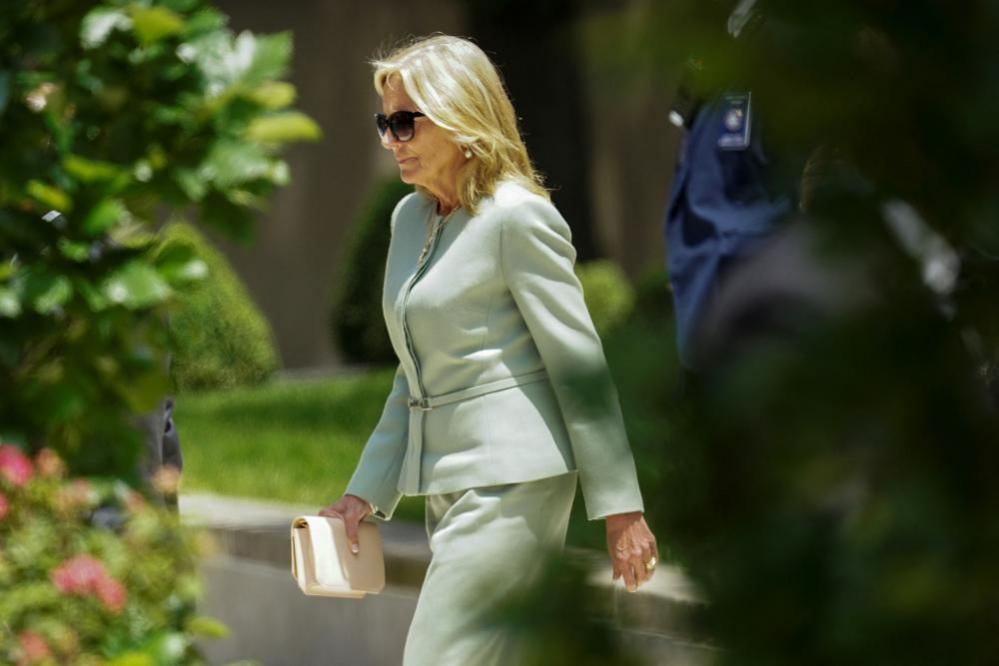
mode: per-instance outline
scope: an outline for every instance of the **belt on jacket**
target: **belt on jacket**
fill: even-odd
[[[410,410],[408,443],[404,465],[400,475],[399,490],[404,494],[419,494],[420,490],[423,437],[423,418],[424,414],[438,407],[517,387],[523,385],[545,380],[548,376],[544,369],[530,373],[509,377],[436,396],[410,397],[408,403]]]

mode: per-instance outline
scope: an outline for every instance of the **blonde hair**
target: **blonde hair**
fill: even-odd
[[[451,135],[456,144],[474,154],[460,170],[457,190],[460,205],[473,214],[482,197],[493,195],[498,182],[511,180],[540,195],[549,198],[541,177],[534,169],[520,134],[514,109],[496,67],[479,47],[466,39],[444,35],[436,35],[414,40],[371,62],[374,68],[374,88],[382,96],[387,82],[392,75],[400,78],[406,92],[424,115]]]

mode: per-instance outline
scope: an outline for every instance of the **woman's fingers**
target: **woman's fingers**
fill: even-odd
[[[358,554],[360,550],[358,535],[359,524],[370,511],[369,506],[365,500],[346,494],[342,499],[319,511],[319,515],[334,518],[339,518],[343,522],[351,553]]]
[[[360,521],[360,515],[353,513],[344,518],[344,524],[351,552],[355,554],[359,554],[358,525]]]
[[[621,578],[629,591],[635,591],[651,578],[658,563],[658,546],[655,538],[641,514],[632,513],[607,516],[607,539],[613,567],[613,580]]]
[[[632,565],[630,560],[627,560],[621,563],[621,572],[626,589],[632,592],[636,590],[638,585]]]

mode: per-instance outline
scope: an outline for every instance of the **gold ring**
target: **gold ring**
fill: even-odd
[[[645,567],[646,571],[650,571],[654,570],[658,562],[657,558],[654,556],[645,563]]]

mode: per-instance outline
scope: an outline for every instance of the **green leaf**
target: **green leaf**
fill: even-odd
[[[187,15],[186,19],[185,34],[192,36],[197,36],[212,31],[220,30],[225,28],[227,21],[227,17],[214,9],[208,8],[204,8]],[[188,9],[181,9],[174,7],[175,10],[185,12],[191,11]],[[198,4],[198,0],[195,0],[192,5]]]
[[[112,163],[85,158],[77,155],[69,155],[63,161],[63,166],[70,175],[86,183],[98,182],[112,180],[127,173],[124,169]]]
[[[277,78],[284,76],[287,72],[292,50],[291,32],[286,32],[256,37],[248,32],[242,32],[236,40],[236,51],[245,48],[242,43],[247,42],[254,44],[252,61],[243,78],[243,83],[252,86],[256,86]]]
[[[150,645],[152,652],[156,655],[158,663],[163,664],[173,664],[180,663],[186,651],[190,644],[188,639],[181,632],[169,632],[157,637]]]
[[[101,46],[115,29],[126,30],[132,27],[132,21],[123,10],[102,7],[93,10],[86,15],[81,24],[81,42],[85,49],[91,49]]]
[[[85,243],[74,242],[64,237],[58,240],[57,245],[62,255],[71,260],[77,262],[81,262],[86,261],[89,257],[89,245]]]
[[[287,185],[290,181],[290,171],[287,163],[282,160],[274,160],[269,176],[270,180],[274,185],[281,186]]]
[[[295,86],[289,83],[280,81],[267,82],[247,91],[245,96],[260,105],[268,109],[273,110],[284,108],[290,105],[295,101],[296,95],[296,90]]]
[[[177,54],[183,61],[194,63],[205,76],[209,97],[222,97],[229,88],[237,85],[253,87],[259,86],[283,75],[287,70],[291,52],[291,39],[289,33],[279,33],[258,38],[249,32],[244,32],[234,39],[225,32],[217,31],[178,46]]]
[[[196,636],[218,639],[225,638],[230,635],[230,631],[228,627],[217,619],[206,616],[197,616],[190,619],[187,623],[186,628],[188,632]]]
[[[100,312],[107,309],[111,304],[109,300],[105,294],[88,281],[79,279],[74,282],[75,289],[81,294],[91,311],[96,312]]]
[[[29,303],[34,310],[40,314],[50,314],[66,303],[72,295],[72,287],[68,278],[61,275],[56,275],[43,270],[41,271],[34,271],[27,274],[22,285],[22,301]]]
[[[209,271],[207,264],[197,254],[191,245],[180,242],[171,242],[163,247],[156,259],[156,266],[162,276],[172,285],[181,285],[202,280],[208,275]]]
[[[59,189],[36,180],[32,180],[27,183],[26,191],[33,199],[51,208],[63,213],[69,213],[72,209],[72,201],[68,194]]]
[[[90,210],[83,223],[83,231],[89,235],[94,236],[101,235],[127,216],[128,210],[120,200],[107,198],[102,200]]]
[[[204,198],[207,191],[207,187],[197,172],[191,169],[177,168],[173,172],[174,180],[191,202],[197,202]]]
[[[161,0],[162,5],[174,11],[183,13],[191,11],[198,5],[200,0]]]
[[[147,225],[139,221],[130,219],[112,228],[108,235],[115,245],[124,248],[135,250],[141,250],[149,248],[157,242],[157,237],[156,233],[150,230]]]
[[[118,384],[116,387],[121,398],[128,404],[130,411],[134,414],[144,414],[158,408],[163,398],[171,389],[169,375],[164,369],[161,357],[152,367],[138,374],[131,374],[127,380],[127,384]],[[180,662],[173,660],[157,662],[160,663],[175,664]]]
[[[9,71],[0,71],[0,115],[2,115],[6,107],[9,100],[11,76]]]
[[[16,293],[11,289],[4,287],[0,287],[0,316],[10,318],[17,317],[21,312],[21,305]]]
[[[218,187],[223,189],[268,176],[272,166],[272,160],[260,146],[245,142],[228,140],[218,142],[213,148],[204,162],[198,170],[198,175],[201,181],[214,183]]]
[[[119,656],[108,662],[108,666],[156,666],[156,661],[151,655],[133,651]]]
[[[163,302],[171,293],[170,288],[155,269],[147,263],[141,260],[134,260],[119,269],[105,282],[102,290],[105,296],[113,303],[123,305],[129,309],[136,309],[148,307]]]
[[[295,111],[291,111],[253,119],[248,128],[245,135],[252,140],[262,142],[281,143],[297,141],[315,141],[322,138],[322,132],[318,125],[305,114]]]
[[[180,33],[184,28],[184,21],[182,17],[169,9],[161,6],[147,8],[133,3],[129,9],[133,23],[133,30],[140,43],[145,46],[153,44],[166,37]]]

